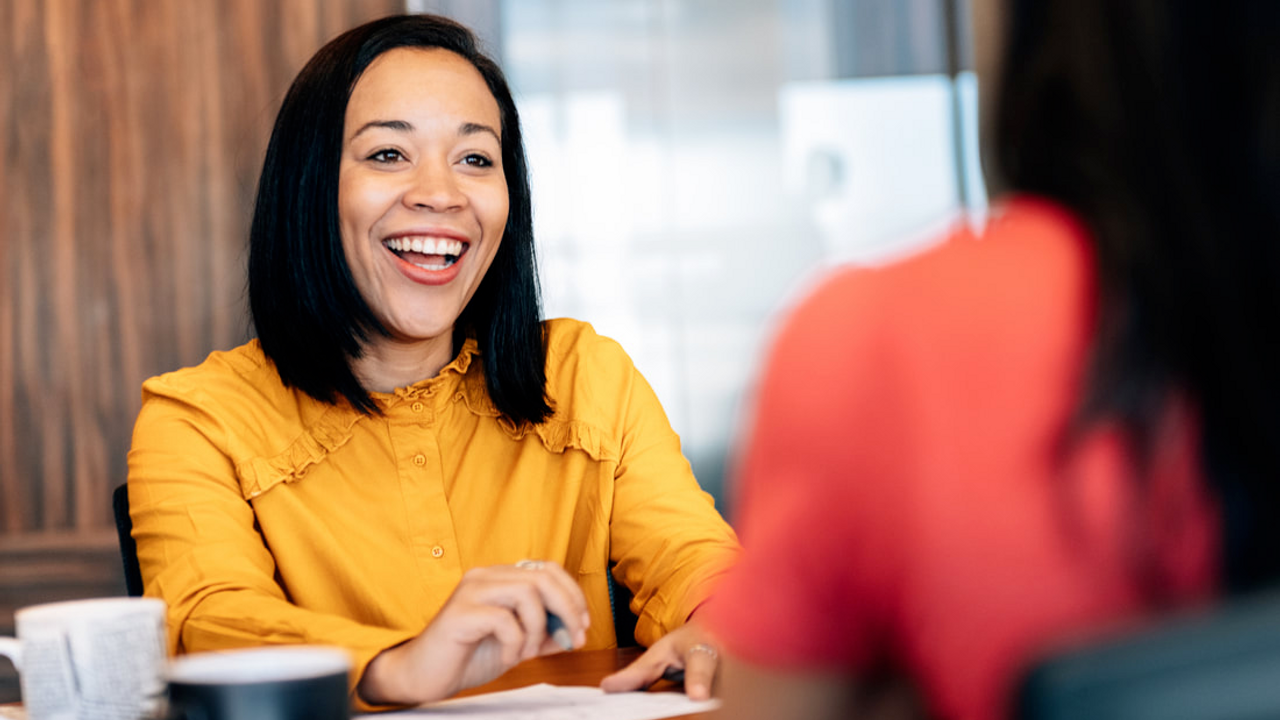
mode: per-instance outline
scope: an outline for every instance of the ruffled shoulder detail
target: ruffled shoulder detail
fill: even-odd
[[[538,425],[524,424],[518,425],[499,411],[491,400],[487,390],[481,361],[477,358],[455,394],[455,399],[474,415],[492,418],[512,440],[521,441],[531,433],[536,435],[548,451],[559,454],[569,449],[575,449],[585,452],[595,461],[618,461],[621,454],[618,440],[596,425],[579,419],[564,416],[564,408],[556,406],[554,415]]]
[[[302,478],[310,468],[347,443],[353,435],[353,427],[363,417],[351,409],[333,405],[325,411],[313,425],[298,436],[291,444],[278,454],[270,457],[252,457],[236,462],[236,468],[243,496],[247,500],[257,497],[282,482],[294,482]]]
[[[561,454],[570,449],[580,450],[588,454],[595,462],[617,462],[620,458],[620,448],[617,441],[599,428],[583,421],[561,419],[554,416],[537,425],[526,423],[518,426],[505,416],[496,416],[496,422],[512,440],[521,441],[531,433],[537,436],[547,450],[553,453]]]
[[[556,453],[562,453],[569,449],[577,449],[587,453],[596,462],[618,462],[620,458],[620,447],[614,438],[608,435],[595,426],[581,421],[564,421],[553,417],[532,428],[549,451]]]

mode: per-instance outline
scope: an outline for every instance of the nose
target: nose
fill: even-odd
[[[414,210],[422,209],[438,212],[447,212],[462,208],[466,203],[466,197],[459,187],[451,168],[448,163],[424,163],[414,170],[403,198],[404,204]]]

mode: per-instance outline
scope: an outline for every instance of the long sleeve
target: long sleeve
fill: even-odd
[[[578,410],[599,423],[616,443],[618,457],[612,484],[612,504],[608,507],[610,560],[616,564],[614,575],[633,592],[632,610],[637,614],[636,640],[647,646],[684,623],[695,609],[709,597],[715,583],[736,560],[739,549],[736,535],[715,509],[713,499],[700,488],[655,393],[617,343],[597,335],[585,325],[571,338],[578,364],[572,390],[561,393],[573,399]]]
[[[148,393],[136,425],[129,460],[130,503],[146,594],[163,599],[169,606],[170,652],[190,652],[269,644],[324,644],[344,647],[353,654],[353,686],[367,665],[380,651],[411,638],[414,632],[365,624],[334,614],[305,609],[291,602],[277,580],[276,562],[256,523],[253,508],[243,494],[234,465],[226,450],[230,437],[221,423],[194,404]]]

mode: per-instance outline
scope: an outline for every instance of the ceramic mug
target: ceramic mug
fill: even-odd
[[[350,655],[343,649],[321,646],[268,646],[256,648],[201,653],[178,657],[169,667],[169,719],[176,720],[348,720],[350,713],[348,677],[352,666]]]
[[[36,605],[19,609],[15,616],[17,638],[0,638],[0,653],[10,658],[19,671],[23,702],[28,720],[136,720],[154,717],[164,710],[166,658],[165,602],[151,598],[103,598]]]

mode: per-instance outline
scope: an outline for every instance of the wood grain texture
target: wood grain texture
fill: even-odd
[[[14,632],[14,614],[17,609],[28,605],[89,597],[100,597],[124,594],[121,560],[114,530],[75,534],[62,532],[46,533],[31,533],[18,537],[8,537],[0,550],[0,635],[12,636]],[[19,697],[17,674],[7,660],[0,659],[0,703],[18,701]]]
[[[175,0],[0,0],[0,127],[4,142],[0,162],[0,418],[0,538],[29,532],[82,531],[110,527],[109,491],[125,477],[125,458],[142,381],[149,376],[199,362],[210,351],[234,346],[249,337],[244,278],[245,242],[256,177],[274,113],[296,71],[325,40],[363,20],[401,10],[402,0],[295,0],[198,3]]]
[[[256,180],[275,112],[294,75],[322,43],[359,22],[403,10],[403,0],[307,0],[191,2],[184,0],[0,0],[0,221],[0,632],[12,631],[13,610],[25,604],[124,592],[110,508],[110,492],[126,475],[125,459],[144,378],[199,362],[211,351],[238,345],[250,336],[244,277],[247,232]],[[7,662],[0,662],[0,702],[17,700],[16,680]]]

